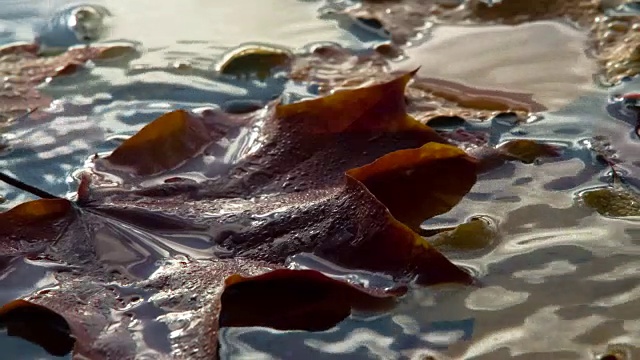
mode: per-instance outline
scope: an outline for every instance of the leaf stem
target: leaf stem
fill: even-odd
[[[46,199],[55,199],[60,197],[51,194],[43,190],[33,186],[27,184],[4,173],[0,172],[0,181],[2,181],[17,188],[30,193],[41,198]]]

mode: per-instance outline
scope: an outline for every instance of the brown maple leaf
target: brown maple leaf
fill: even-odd
[[[195,114],[179,109],[150,123],[106,157],[96,159],[94,168],[81,185],[78,202],[55,198],[30,201],[0,215],[0,254],[8,263],[24,257],[56,264],[61,270],[55,275],[61,286],[37,292],[1,308],[0,321],[13,334],[34,341],[56,355],[70,351],[89,358],[133,358],[144,344],[129,326],[141,302],[167,316],[187,311],[192,314],[192,327],[181,337],[173,339],[171,355],[177,358],[211,358],[217,355],[217,330],[219,326],[268,326],[279,329],[323,330],[347,317],[351,308],[386,310],[404,289],[372,289],[343,283],[314,271],[280,270],[289,256],[305,251],[345,267],[388,274],[401,284],[414,279],[423,286],[447,282],[472,283],[471,276],[450,262],[414,231],[424,219],[449,211],[474,185],[479,162],[406,113],[404,90],[412,75],[407,74],[364,88],[340,90],[328,96],[287,105],[275,103],[249,114],[235,115],[214,111]],[[193,255],[184,249],[200,249]]]

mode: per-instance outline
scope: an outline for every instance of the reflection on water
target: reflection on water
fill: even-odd
[[[357,313],[333,329],[321,333],[283,332],[267,329],[225,329],[220,333],[222,358],[245,359],[354,358],[421,359],[431,355],[438,359],[589,359],[613,345],[640,356],[640,282],[636,274],[640,264],[639,221],[601,217],[575,199],[584,188],[607,185],[609,168],[596,160],[587,145],[593,134],[607,139],[630,183],[640,184],[637,140],[629,123],[606,113],[607,95],[593,84],[594,61],[584,54],[585,33],[560,23],[542,22],[512,27],[435,27],[431,38],[418,47],[407,50],[408,59],[394,65],[407,68],[422,65],[421,74],[475,86],[530,93],[550,109],[541,120],[529,124],[490,123],[467,125],[468,129],[488,131],[493,143],[519,137],[556,142],[564,147],[562,158],[533,164],[511,163],[482,176],[470,194],[452,211],[429,221],[428,226],[449,226],[483,214],[496,221],[501,241],[476,254],[450,251],[447,255],[480,275],[483,287],[414,289],[392,313],[373,317]],[[62,195],[75,185],[67,177],[93,153],[112,150],[120,139],[137,131],[146,123],[171,109],[222,106],[238,99],[261,104],[291,89],[285,79],[272,79],[266,83],[213,78],[213,65],[228,49],[251,40],[298,48],[315,41],[335,41],[351,47],[368,47],[330,21],[317,18],[318,2],[290,0],[243,0],[214,4],[202,1],[99,1],[114,15],[105,39],[121,39],[142,44],[141,56],[122,66],[102,66],[44,86],[43,90],[57,98],[46,121],[31,119],[9,127],[13,149],[0,159],[0,167],[24,181]],[[109,224],[98,231],[97,255],[116,272],[142,279],[159,272],[165,258],[206,258],[219,253],[210,237],[195,229],[185,238],[168,228],[151,234],[148,229]],[[135,342],[151,359],[170,351],[169,340],[186,336],[193,313],[162,308],[151,300],[194,296],[190,294],[155,294],[123,285],[116,288],[121,297],[127,299],[124,309],[136,315],[129,328],[136,334]],[[0,302],[57,285],[55,266],[42,261],[0,258]],[[32,29],[68,2],[3,1],[0,10],[0,43],[33,38]],[[291,259],[291,266],[316,268],[351,280],[384,283],[386,279],[363,274],[358,277],[304,254]],[[46,358],[38,348],[0,334],[0,347],[29,358]],[[26,195],[0,185],[0,190],[10,200],[4,208],[25,200]],[[638,82],[630,81],[610,90],[611,94],[638,91]],[[238,152],[246,151],[248,145],[239,134],[236,140]],[[193,71],[183,73],[173,65],[187,63]]]
[[[585,49],[586,34],[567,25],[553,22],[536,22],[515,26],[439,26],[432,30],[430,39],[423,45],[407,50],[408,60],[397,65],[407,69],[412,69],[421,65],[420,74],[426,77],[447,79],[478,87],[529,93],[533,94],[533,99],[550,109],[555,110],[567,105],[584,93],[594,91],[592,76],[596,69],[594,60],[587,57]]]
[[[19,258],[0,257],[0,303],[4,304],[15,299],[26,296],[44,289],[53,288],[57,286],[58,282],[53,273],[57,269],[65,268],[57,264],[49,264],[45,261],[35,261]],[[0,328],[0,347],[5,355],[10,354],[11,358],[18,360],[47,359],[52,358],[45,350],[26,341],[17,337],[11,337],[6,335],[6,330]],[[72,358],[70,355],[66,358]]]

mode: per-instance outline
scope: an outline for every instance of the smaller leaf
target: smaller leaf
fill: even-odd
[[[515,140],[509,141],[498,146],[497,149],[501,151],[507,158],[516,159],[521,161],[524,163],[533,163],[536,159],[546,157],[556,157],[560,156],[560,149],[559,147],[526,139]]]
[[[104,48],[99,54],[96,58],[96,61],[110,61],[118,59],[127,58],[131,57],[132,58],[138,56],[138,51],[135,46],[128,44],[122,44],[120,45],[116,44],[112,45]]]
[[[496,230],[492,228],[488,222],[481,219],[472,219],[471,221],[459,225],[452,230],[443,232],[429,239],[429,242],[434,246],[439,248],[443,247],[460,250],[476,250],[483,249],[487,247],[496,240],[497,234]]]
[[[0,248],[5,253],[21,253],[28,250],[25,243],[32,243],[36,244],[40,241],[50,241],[55,239],[55,234],[59,234],[68,223],[74,219],[75,215],[73,207],[71,202],[65,199],[41,199],[23,203],[7,211],[0,214]]]
[[[375,51],[379,54],[383,56],[388,59],[393,59],[397,60],[401,59],[404,55],[403,49],[390,42],[386,42],[388,43],[383,43],[375,47]]]
[[[216,66],[217,72],[238,77],[247,77],[251,74],[256,74],[259,79],[263,80],[267,78],[275,68],[288,66],[291,61],[293,56],[288,50],[280,48],[268,46],[247,45],[241,46],[227,53]]]
[[[395,297],[406,293],[406,287],[387,292],[361,288],[326,276],[315,270],[301,270],[279,269],[265,274],[252,277],[244,277],[240,275],[232,275],[225,280],[225,289],[221,296],[221,307],[219,321],[220,327],[237,327],[262,326],[282,330],[295,330],[318,331],[327,330],[346,318],[351,313],[351,309],[374,311],[387,310],[395,305]]]
[[[63,356],[71,352],[74,346],[76,340],[71,333],[71,329],[64,317],[45,307],[23,300],[15,300],[0,307],[0,328],[6,328],[9,336],[16,336],[39,345],[52,355],[59,356]]]
[[[580,196],[583,202],[588,206],[594,209],[603,216],[617,217],[640,216],[640,195],[620,185],[618,186],[596,189],[583,192]]]

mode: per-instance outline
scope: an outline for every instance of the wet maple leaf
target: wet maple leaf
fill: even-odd
[[[559,147],[548,144],[541,143],[526,139],[518,139],[516,140],[512,140],[499,145],[497,148],[506,158],[513,159],[517,159],[525,163],[533,163],[536,159],[544,157],[556,157],[560,155],[560,149]]]
[[[345,284],[313,271],[276,270],[292,255],[307,251],[344,267],[386,273],[402,283],[413,279],[424,285],[448,282],[471,283],[471,276],[450,262],[413,231],[424,219],[450,210],[469,190],[476,179],[477,161],[407,114],[403,91],[413,74],[405,74],[389,81],[363,88],[339,91],[325,97],[287,105],[273,104],[249,114],[235,115],[211,110],[196,115],[179,109],[156,119],[106,157],[95,159],[91,190],[84,179],[77,203],[57,198],[26,202],[0,215],[0,255],[13,259],[24,257],[56,263],[68,270],[57,274],[60,286],[5,305],[0,312],[0,321],[13,333],[36,342],[53,352],[64,352],[41,337],[55,327],[63,345],[72,343],[74,353],[91,358],[131,358],[145,346],[129,326],[134,308],[124,293],[138,292],[147,294],[143,302],[167,314],[191,311],[194,326],[171,344],[173,357],[210,358],[217,355],[217,326],[269,326],[280,329],[325,330],[348,316],[351,308],[386,309],[403,290],[367,289]],[[195,260],[174,261],[156,268],[152,264],[184,253],[189,244],[196,244]],[[175,294],[187,291],[202,296],[195,301],[175,299]],[[33,312],[59,324],[33,324]],[[76,343],[67,341],[72,333]],[[304,293],[316,293],[311,299]]]
[[[288,50],[279,48],[260,45],[252,45],[248,44],[237,47],[226,53],[216,66],[216,71],[221,74],[232,75],[239,77],[248,77],[254,73],[260,81],[266,79],[276,68],[285,68],[291,60],[293,56]]]
[[[456,129],[448,131],[439,131],[439,134],[446,139],[451,144],[455,145],[477,160],[477,169],[478,173],[482,173],[490,171],[501,166],[507,162],[512,161],[517,161],[528,164],[532,163],[538,159],[551,158],[556,158],[562,156],[562,148],[559,146],[527,139],[519,139],[509,140],[499,144],[492,144],[490,141],[490,133],[483,131],[470,131],[461,127]]]

